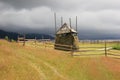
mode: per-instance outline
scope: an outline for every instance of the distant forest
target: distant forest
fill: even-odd
[[[13,40],[12,39],[16,41],[17,41],[18,35],[23,35],[15,32],[10,32],[2,30],[0,30],[0,39],[5,39],[6,35],[9,39],[9,40]],[[32,33],[28,33],[26,34],[25,34],[27,39],[34,39],[36,36],[36,39],[54,39],[54,37],[46,34],[42,34]]]

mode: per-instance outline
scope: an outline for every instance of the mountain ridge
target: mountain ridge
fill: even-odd
[[[8,36],[9,40],[13,40],[12,39],[16,41],[17,41],[18,37],[18,35],[24,35],[16,32],[11,32],[3,30],[0,29],[0,39],[4,39],[7,35]],[[46,34],[34,33],[26,33],[25,36],[26,34],[26,39],[34,39],[36,36],[36,39],[54,39],[54,37],[50,35]]]

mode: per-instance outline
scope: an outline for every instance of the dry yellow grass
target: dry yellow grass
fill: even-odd
[[[120,61],[119,59],[111,58],[107,58],[99,56],[100,57],[71,57],[69,53],[71,52],[60,51],[58,50],[54,50],[52,44],[51,47],[47,47],[45,48],[44,44],[39,43],[36,45],[31,42],[25,44],[27,45],[23,47],[22,44],[15,43],[11,43],[4,40],[0,40],[0,80],[119,80],[120,78]],[[118,68],[118,70],[114,70],[114,68]],[[113,66],[109,68],[108,66]],[[106,64],[106,63],[110,63],[111,64]]]

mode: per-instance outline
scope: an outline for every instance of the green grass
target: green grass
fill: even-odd
[[[113,49],[118,50],[120,50],[120,44],[117,44],[113,46]]]
[[[52,44],[48,45],[47,43],[46,47],[47,46],[45,49],[45,44],[41,43],[37,43],[37,45],[36,45],[31,42],[27,42],[26,44],[27,45],[23,47],[22,44],[14,43],[10,43],[6,41],[2,40],[0,40],[0,80],[119,80],[120,78],[120,66],[119,59],[108,58],[102,57],[104,56],[79,57],[72,57],[70,56],[70,52],[55,50],[54,51],[53,46]],[[79,46],[92,46],[89,44],[82,44]],[[93,44],[93,46],[101,46],[104,44],[98,44],[100,45]],[[94,52],[90,52],[92,53],[86,53],[89,54],[94,54]],[[113,70],[117,68],[119,69],[117,70]],[[98,54],[98,52],[95,53]],[[113,67],[108,67],[111,66]]]

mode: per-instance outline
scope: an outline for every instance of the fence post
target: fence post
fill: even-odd
[[[72,44],[71,46],[71,56],[73,57],[74,50],[73,49]]]
[[[25,46],[25,33],[23,38],[24,42],[23,40],[23,46]]]
[[[35,46],[36,44],[36,36],[35,38]]]
[[[105,40],[105,55],[107,58],[107,44]]]
[[[19,34],[18,36],[17,39],[18,37],[17,42],[19,42]]]

